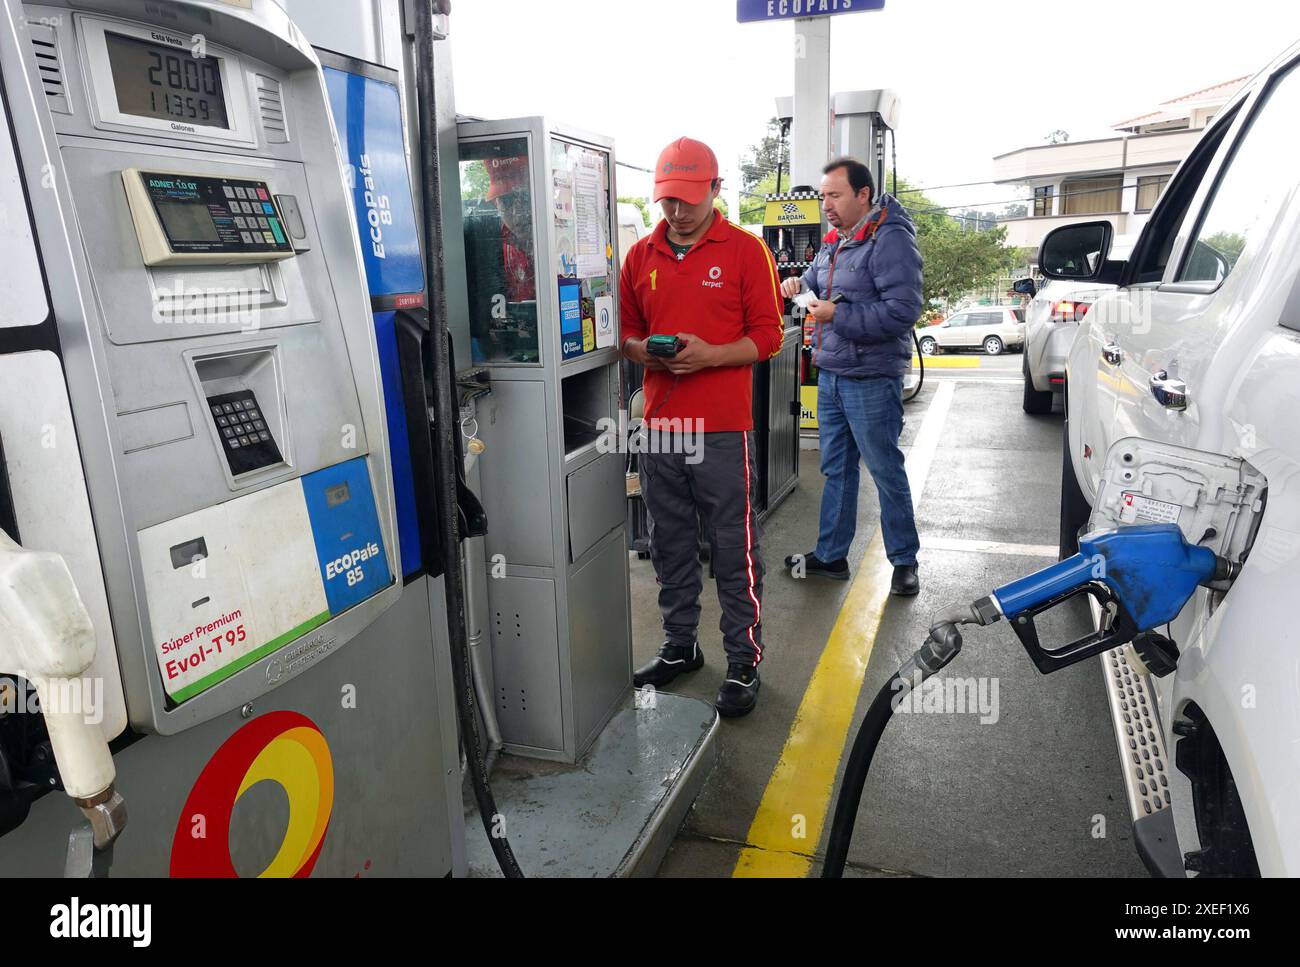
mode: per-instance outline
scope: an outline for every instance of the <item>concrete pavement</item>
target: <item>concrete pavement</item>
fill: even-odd
[[[768,520],[762,548],[766,563],[763,684],[755,713],[723,724],[720,760],[660,871],[665,876],[732,876],[737,864],[761,875],[817,873],[841,756],[877,689],[924,638],[931,613],[1050,563],[1056,542],[1061,417],[1029,417],[1020,410],[1020,355],[978,359],[976,368],[931,369],[920,397],[908,406],[903,441],[912,475],[923,472],[923,486],[914,496],[921,539],[922,594],[913,600],[888,598],[872,578],[880,566],[877,498],[865,471],[851,565],[870,569],[861,582],[795,581],[779,566],[786,553],[809,551],[814,543],[821,485],[816,450],[802,452],[799,487]],[[1133,848],[1099,666],[1093,659],[1050,677],[1039,676],[1005,623],[967,633],[964,653],[940,676],[963,684],[969,708],[897,716],[884,736],[864,796],[850,856],[850,875],[937,875],[1142,876],[1146,873]],[[677,681],[669,690],[711,701],[724,671],[715,592],[706,584],[700,633],[707,667]],[[654,576],[648,561],[633,559],[634,660],[646,661],[660,645]],[[1048,627],[1047,634],[1078,634],[1085,616],[1077,613]],[[831,708],[809,708],[795,721],[810,686],[817,697],[834,696]],[[837,671],[860,659],[866,665],[863,680]]]

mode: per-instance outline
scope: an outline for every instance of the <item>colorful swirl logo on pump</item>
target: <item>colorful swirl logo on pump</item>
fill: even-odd
[[[252,787],[266,779],[283,787],[289,802],[289,817],[282,844],[260,877],[308,877],[317,862],[332,811],[334,779],[331,755],[323,734],[311,720],[297,712],[277,711],[255,718],[232,735],[215,753],[194,784],[177,824],[172,845],[170,874],[174,877],[237,877],[230,850],[230,824],[236,802]]]

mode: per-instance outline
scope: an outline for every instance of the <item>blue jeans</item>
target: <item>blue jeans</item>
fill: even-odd
[[[846,557],[855,534],[860,458],[864,460],[878,490],[882,534],[888,560],[895,565],[915,565],[919,546],[911,496],[902,453],[898,446],[903,417],[901,377],[844,377],[822,370],[818,377],[818,418],[821,454],[821,471],[825,478],[821,504],[819,539],[814,553],[821,561],[834,561]]]

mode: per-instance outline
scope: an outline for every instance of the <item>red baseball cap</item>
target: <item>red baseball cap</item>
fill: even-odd
[[[701,203],[707,195],[712,182],[719,177],[717,159],[713,152],[706,144],[683,136],[663,149],[656,164],[653,200],[657,202],[665,198],[679,198],[693,205]]]
[[[514,157],[490,158],[485,160],[489,178],[489,187],[486,200],[492,200],[504,194],[510,193],[527,184],[528,174],[527,158],[523,157]]]

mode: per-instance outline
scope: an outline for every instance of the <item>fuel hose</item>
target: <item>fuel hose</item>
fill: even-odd
[[[921,351],[917,334],[914,327],[911,332],[918,363],[918,380],[916,386],[903,396],[903,402],[909,402],[915,398],[919,393],[923,385],[924,381],[925,368],[924,363],[924,356]]]
[[[456,483],[456,462],[460,455],[459,420],[453,416],[455,387],[444,378],[452,365],[447,320],[444,254],[442,242],[442,203],[434,78],[434,0],[415,0],[416,75],[419,109],[421,156],[421,181],[426,240],[425,261],[430,293],[434,423],[437,434],[439,536],[446,555],[444,574],[454,684],[462,743],[468,761],[471,783],[486,836],[503,874],[511,879],[523,876],[507,837],[502,833],[480,743],[459,553],[460,541]]]
[[[857,734],[847,763],[837,799],[821,878],[842,878],[864,786],[878,745],[899,701],[924,681],[944,668],[962,649],[962,637],[957,628],[958,623],[984,622],[974,611],[962,608],[933,627],[921,648],[891,676],[872,701]]]

